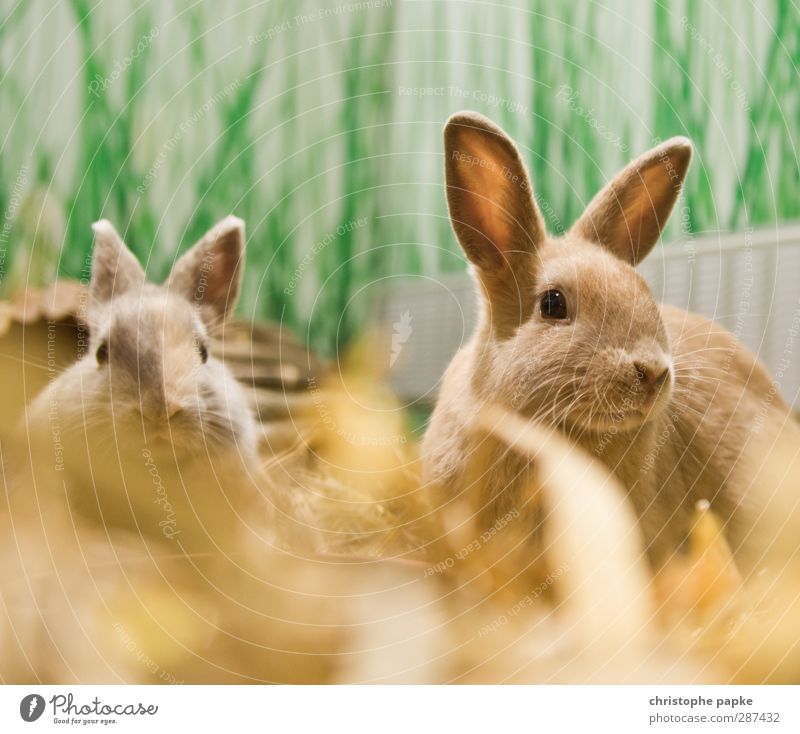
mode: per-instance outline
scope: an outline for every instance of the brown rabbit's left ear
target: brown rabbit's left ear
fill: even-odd
[[[519,255],[532,253],[545,239],[545,226],[534,199],[526,167],[516,146],[503,130],[478,113],[465,111],[452,115],[444,128],[446,190],[452,226],[468,258],[484,272],[497,271],[519,259]]]
[[[199,308],[209,322],[223,321],[233,309],[238,298],[241,282],[245,235],[244,221],[234,216],[229,216],[219,222],[200,239],[193,247],[177,260],[167,282],[167,289],[181,295]]]
[[[538,264],[536,251],[546,238],[545,226],[534,197],[525,164],[515,144],[503,130],[477,112],[463,111],[450,117],[444,128],[446,190],[451,224],[468,259],[476,266],[477,274],[490,309],[493,328],[510,335],[532,312],[534,295],[530,286]]]
[[[596,195],[571,231],[583,238],[598,243],[625,261],[635,265],[643,260],[656,243],[668,219],[680,192],[690,164],[692,152],[691,142],[685,137],[674,137],[652,149],[629,164]]]

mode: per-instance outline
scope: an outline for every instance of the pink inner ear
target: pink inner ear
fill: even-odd
[[[691,159],[691,149],[686,143],[678,141],[670,147],[656,148],[631,163],[597,194],[573,228],[578,234],[605,247],[618,257],[634,265],[641,261],[657,242],[678,197]]]
[[[671,206],[664,212],[664,201],[671,200],[670,193],[671,181],[664,173],[662,166],[657,164],[637,172],[618,206],[620,212],[616,215],[617,231],[614,236],[619,243],[632,247],[631,260],[636,261],[640,256],[640,251],[657,240],[668,216]]]
[[[514,216],[512,200],[514,192],[509,190],[514,184],[515,173],[508,156],[501,145],[495,144],[484,137],[467,141],[458,153],[463,156],[456,161],[464,187],[470,193],[464,194],[464,205],[472,211],[473,225],[500,253],[507,253],[511,248],[514,237],[513,227],[521,225],[514,222]]]
[[[230,304],[226,303],[227,299],[234,299],[236,295],[235,288],[231,289],[233,276],[236,266],[236,262],[232,262],[232,256],[227,252],[216,249],[204,254],[202,261],[198,282],[198,292],[201,296],[203,303],[214,308],[219,311],[227,311]]]
[[[207,277],[207,284],[205,298],[206,302],[217,303],[223,306],[229,288],[231,283],[231,275],[233,268],[229,262],[225,254],[216,251],[210,259],[210,267]]]
[[[484,192],[483,196],[473,194],[471,197],[473,201],[485,235],[501,252],[507,251],[510,238],[508,223],[508,217],[504,214],[498,201],[506,199],[502,194],[502,181],[494,170],[477,169],[472,191]],[[498,163],[494,162],[490,166],[496,167]]]
[[[657,236],[663,228],[671,210],[671,201],[679,195],[682,183],[682,179],[676,184],[670,177],[664,163],[660,163],[647,169],[642,175],[643,183],[643,191],[639,202],[638,215],[643,221],[648,217],[652,218],[654,228]],[[667,212],[663,212],[665,200],[670,202]]]

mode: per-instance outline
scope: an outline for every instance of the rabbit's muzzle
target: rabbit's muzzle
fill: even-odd
[[[671,386],[672,374],[669,360],[659,348],[650,348],[645,350],[631,353],[624,353],[617,369],[617,379],[613,380],[607,393],[610,403],[621,402],[624,407],[621,413],[639,414],[643,420],[648,418],[654,407],[658,406],[668,394]]]

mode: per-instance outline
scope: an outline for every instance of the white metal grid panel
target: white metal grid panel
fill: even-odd
[[[785,397],[800,409],[800,232],[800,225],[775,229],[704,237],[659,247],[639,268],[659,300],[706,315],[729,329],[765,362]],[[434,401],[441,376],[455,352],[470,337],[477,316],[477,299],[473,282],[467,273],[440,277],[399,279],[380,296],[376,315],[394,389],[407,400]]]

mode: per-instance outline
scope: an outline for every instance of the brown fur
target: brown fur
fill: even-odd
[[[725,522],[733,548],[739,548],[748,537],[748,510],[758,511],[758,500],[749,499],[754,472],[747,459],[783,431],[795,431],[788,409],[763,367],[731,334],[702,317],[657,304],[644,280],[633,268],[655,244],[677,198],[690,161],[691,149],[686,138],[671,139],[633,161],[595,197],[582,217],[563,238],[546,236],[522,160],[512,141],[497,126],[476,113],[458,113],[445,127],[447,195],[455,232],[474,267],[482,296],[483,312],[474,336],[449,365],[423,447],[426,479],[444,487],[462,487],[469,474],[470,457],[490,451],[492,457],[476,486],[495,517],[515,506],[532,465],[491,438],[479,439],[467,427],[485,404],[496,403],[560,429],[599,458],[621,479],[637,512],[650,558],[659,565],[680,548],[688,531],[696,501],[706,499]],[[568,319],[546,319],[539,308],[543,294],[552,288],[564,293],[568,306]]]

